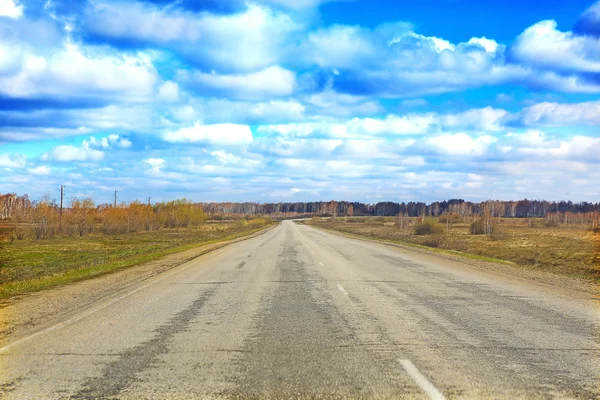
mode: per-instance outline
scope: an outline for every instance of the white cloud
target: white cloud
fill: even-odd
[[[23,47],[19,48],[22,54],[18,68],[12,68],[4,72],[0,68],[0,93],[13,97],[53,96],[74,98],[118,96],[133,99],[142,99],[151,95],[158,76],[149,57],[143,54],[130,55],[107,53],[104,48],[84,47],[68,42],[62,48],[52,49],[51,53],[42,55]]]
[[[425,144],[439,154],[454,156],[480,156],[484,155],[490,145],[496,141],[496,139],[487,135],[474,138],[464,133],[442,135],[428,138],[425,140]]]
[[[179,87],[177,83],[172,81],[167,81],[159,88],[158,93],[158,99],[170,102],[174,102],[178,101],[180,96],[179,91]]]
[[[519,149],[520,153],[529,155],[533,155],[547,160],[548,157],[556,159],[570,159],[580,161],[600,161],[600,138],[584,136],[575,136],[567,140],[548,142],[544,142],[534,147],[527,147]]]
[[[195,60],[204,65],[209,64],[217,68],[240,70],[254,70],[277,64],[285,53],[286,38],[300,27],[285,13],[272,10],[267,7],[251,3],[243,12],[225,15],[206,12],[196,13],[181,10],[171,5],[162,7],[139,2],[96,1],[88,10],[84,27],[96,35],[111,38],[122,38],[160,44],[170,43],[172,49],[185,55],[187,59]]]
[[[51,168],[47,166],[36,166],[38,167],[28,169],[28,172],[33,175],[42,176],[47,176],[51,174]]]
[[[104,157],[104,152],[90,147],[87,141],[83,141],[83,145],[79,147],[70,145],[61,145],[54,148],[42,156],[42,160],[52,160],[60,162],[85,161],[101,161]]]
[[[472,109],[461,113],[441,115],[434,113],[413,113],[402,116],[391,114],[383,118],[354,118],[345,122],[307,122],[284,124],[264,125],[258,126],[258,132],[265,134],[292,137],[322,136],[338,138],[360,138],[385,135],[421,135],[433,132],[449,130],[496,131],[503,129],[503,120],[510,115],[506,110],[488,107],[480,109]]]
[[[84,146],[87,147],[106,149],[115,148],[121,148],[125,149],[132,146],[132,142],[126,138],[122,138],[116,134],[111,134],[107,136],[97,139],[93,136],[88,139],[83,141]]]
[[[14,154],[0,153],[0,167],[13,168],[23,168],[26,164],[27,160],[26,157],[20,154]]]
[[[510,114],[506,110],[489,107],[478,109],[473,109],[457,114],[449,114],[442,117],[442,126],[449,128],[465,128],[488,131],[496,131],[502,129],[502,120]]]
[[[384,110],[379,101],[368,97],[343,93],[339,93],[329,88],[315,94],[310,95],[304,100],[309,104],[317,108],[317,112],[332,116],[343,116],[372,115],[380,112]]]
[[[600,101],[589,102],[568,104],[564,104],[553,102],[545,102],[536,104],[526,108],[521,113],[521,117],[525,125],[560,125],[564,126],[575,125],[595,125],[600,124]]]
[[[296,86],[296,76],[294,72],[277,66],[272,66],[259,71],[243,74],[231,74],[231,75],[212,73],[205,73],[197,71],[191,72],[184,70],[178,71],[178,79],[183,83],[197,88],[202,91],[212,90],[230,97],[247,98],[251,99],[264,97],[283,96],[292,94]]]
[[[210,153],[213,156],[218,159],[220,163],[227,165],[239,166],[244,167],[244,166],[249,167],[255,166],[261,163],[258,160],[246,159],[227,152],[223,150],[218,150]]]
[[[553,20],[546,20],[538,23],[526,29],[518,38],[512,50],[515,56],[520,60],[529,64],[554,70],[559,69],[590,72],[600,72],[600,39],[592,36],[578,36],[569,31],[565,32],[557,30],[557,23]]]
[[[167,162],[163,159],[159,158],[149,158],[143,161],[148,164],[149,164],[153,172],[157,173],[161,172],[161,169],[165,167]]]
[[[538,130],[529,130],[524,133],[519,134],[515,134],[509,133],[508,136],[515,139],[519,142],[526,145],[533,146],[542,146],[546,143],[547,137],[545,133]]]
[[[473,37],[467,43],[467,44],[471,44],[478,45],[482,47],[488,52],[495,53],[497,50],[499,45],[495,40],[484,37],[479,38]]]
[[[436,122],[436,118],[434,114],[414,114],[405,116],[388,115],[384,119],[366,118],[361,119],[355,118],[350,121],[346,124],[346,128],[349,133],[365,135],[383,135],[422,134],[427,132]]]
[[[23,14],[24,6],[14,0],[0,0],[0,17],[6,17],[14,19],[19,19]]]
[[[362,28],[355,26],[334,25],[327,28],[321,29],[309,34],[305,46],[308,58],[319,66],[326,67],[352,67],[366,58],[370,58],[376,56],[376,50],[369,37],[369,32]]]
[[[224,145],[242,145],[251,143],[253,139],[250,127],[246,125],[230,124],[229,123],[221,124],[203,125],[197,121],[192,127],[182,128],[176,131],[166,133],[163,137],[165,141],[173,143],[202,143]]]
[[[94,1],[86,11],[85,20],[86,29],[96,34],[100,34],[110,37],[121,37],[134,38],[161,43],[165,43],[179,40],[188,41],[196,41],[202,36],[200,21],[195,21],[192,14],[178,11],[169,12],[167,8],[161,9],[151,4],[135,1],[124,2]]]

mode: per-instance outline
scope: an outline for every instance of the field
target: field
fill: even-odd
[[[413,228],[420,223],[416,218],[407,219],[402,228],[394,226],[394,217],[357,217],[355,218],[339,218],[334,222],[329,218],[325,219],[315,218],[307,223],[315,226],[339,231],[374,239],[425,246],[435,248],[461,252],[483,259],[493,259],[507,261],[520,266],[576,277],[600,281],[600,233],[595,233],[586,225],[565,225],[551,226],[542,219],[499,219],[496,232],[492,235],[472,235],[469,231],[470,221],[449,224],[441,223],[442,233],[435,235],[416,235]]]
[[[0,298],[6,298],[21,293],[87,278],[93,276],[156,259],[166,255],[203,245],[231,239],[253,233],[269,225],[271,220],[258,219],[246,222],[206,223],[196,227],[164,229],[155,231],[114,235],[93,234],[83,236],[57,237],[41,240],[22,240],[0,243]],[[13,227],[5,223],[0,229],[7,233]]]

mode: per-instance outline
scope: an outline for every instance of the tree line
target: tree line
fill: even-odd
[[[454,214],[463,216],[480,215],[485,209],[490,208],[493,217],[518,218],[543,218],[552,214],[576,214],[596,212],[600,211],[600,203],[563,201],[530,200],[526,199],[515,201],[498,201],[490,200],[482,202],[470,202],[459,198],[430,203],[420,202],[380,202],[373,204],[359,202],[339,201],[292,202],[267,203],[245,202],[228,202],[194,203],[185,199],[186,206],[202,210],[209,219],[223,219],[243,215],[267,215],[277,218],[289,218],[319,216],[395,216],[399,214],[411,217],[426,216],[436,217],[447,214]],[[0,195],[0,219],[7,219],[36,207],[41,203],[46,203],[56,207],[56,201],[46,198],[39,201],[31,201],[27,195],[19,196],[15,194]],[[110,208],[109,204],[102,204],[94,207],[98,209]],[[150,207],[158,208],[165,207],[167,203],[158,203]],[[142,203],[134,202],[130,204],[138,206]]]
[[[422,202],[381,202],[370,204],[358,202],[338,201],[262,203],[254,203],[250,202],[240,203],[227,202],[223,203],[200,203],[208,215],[265,214],[281,217],[319,216],[389,216],[404,215],[410,217],[427,216],[436,217],[446,214],[455,214],[463,216],[480,215],[486,208],[491,208],[492,215],[496,217],[515,218],[542,218],[554,213],[586,213],[600,211],[600,203],[563,201],[555,202],[539,200],[499,201],[469,202],[462,199],[453,199],[429,204]]]

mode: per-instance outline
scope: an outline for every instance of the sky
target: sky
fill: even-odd
[[[427,201],[460,198],[472,201],[534,199],[600,202],[600,2],[546,0],[542,8],[537,1],[423,0],[418,2],[379,0],[175,0],[0,0],[0,193],[15,192],[36,199],[48,194],[57,199],[60,185],[66,186],[66,198],[91,196],[98,203],[110,202],[115,189],[121,201],[145,200],[162,201],[185,197],[195,201],[239,201],[278,202],[343,200],[373,203],[380,201]]]

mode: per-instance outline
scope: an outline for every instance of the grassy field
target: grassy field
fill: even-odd
[[[339,218],[334,222],[329,219],[313,219],[307,223],[324,228],[331,229],[364,237],[418,245],[470,254],[482,259],[496,259],[510,262],[518,265],[565,275],[590,279],[600,282],[600,233],[593,233],[588,226],[574,225],[547,226],[544,220],[512,219],[500,219],[498,226],[498,234],[490,236],[482,235],[470,235],[469,230],[469,223],[453,223],[447,230],[445,223],[442,235],[415,235],[413,227],[418,223],[415,219],[411,219],[408,227],[400,228],[394,226],[394,217],[368,217],[366,218]]]
[[[195,228],[162,229],[157,231],[116,235],[95,234],[81,237],[59,237],[43,240],[21,240],[8,243],[0,243],[0,298],[6,298],[17,294],[41,289],[87,278],[130,266],[157,259],[166,255],[190,249],[198,246],[232,239],[253,233],[266,227],[270,222],[262,221],[251,223],[233,223],[205,224]]]

